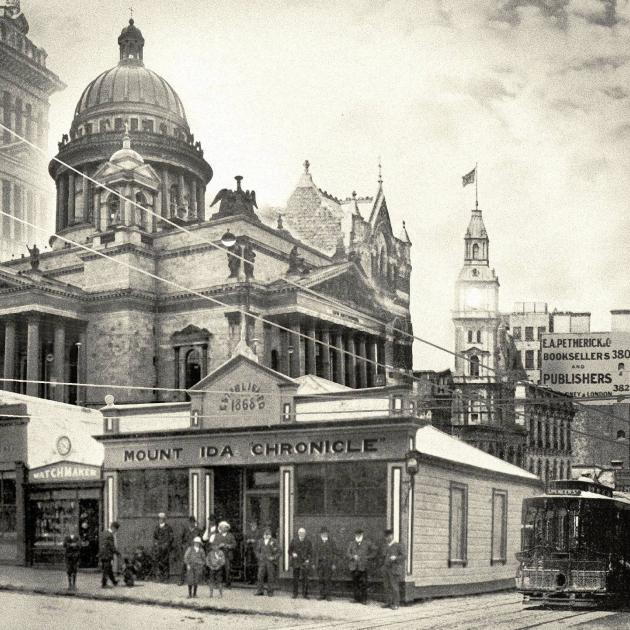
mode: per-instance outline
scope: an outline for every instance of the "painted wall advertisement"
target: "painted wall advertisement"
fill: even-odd
[[[619,396],[630,393],[630,332],[609,332],[607,333],[574,333],[560,334],[550,333],[543,336],[541,346],[541,385],[577,398],[599,398]]]

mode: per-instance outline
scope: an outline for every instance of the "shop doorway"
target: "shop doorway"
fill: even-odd
[[[81,542],[81,550],[80,565],[83,567],[96,567],[98,564],[99,540],[99,522],[100,518],[99,507],[99,501],[94,499],[81,499],[79,502],[79,535]]]

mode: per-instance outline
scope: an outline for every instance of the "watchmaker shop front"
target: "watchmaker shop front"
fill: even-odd
[[[0,396],[0,445],[0,563],[46,565],[64,565],[63,541],[71,533],[77,534],[81,542],[81,567],[97,566],[101,512],[103,447],[92,436],[102,429],[103,418],[100,412],[83,408],[12,393],[3,392]]]
[[[280,577],[289,577],[288,543],[300,526],[313,538],[325,524],[343,552],[359,526],[373,542],[383,542],[383,529],[390,526],[407,551],[405,598],[422,596],[413,581],[432,577],[416,556],[433,553],[437,543],[445,545],[443,583],[446,595],[453,582],[478,580],[481,573],[472,557],[468,570],[450,561],[449,525],[427,535],[423,524],[431,519],[434,502],[448,518],[450,483],[457,483],[458,492],[474,479],[488,499],[470,504],[484,511],[482,517],[471,514],[473,520],[496,518],[503,535],[491,534],[506,566],[490,567],[491,535],[479,545],[479,557],[485,568],[483,580],[513,582],[513,554],[519,544],[512,532],[517,525],[510,515],[510,542],[506,537],[508,512],[520,515],[520,503],[507,506],[507,488],[514,502],[541,489],[537,478],[438,431],[417,416],[411,390],[387,387],[303,395],[299,379],[289,379],[240,354],[216,370],[190,390],[190,428],[170,429],[156,406],[152,431],[133,432],[133,411],[127,406],[104,408],[105,433],[98,438],[104,444],[105,522],[119,521],[118,542],[123,553],[130,553],[139,546],[150,547],[158,513],[165,512],[178,537],[191,513],[204,526],[211,514],[230,523],[238,543],[232,579],[248,579],[247,539],[254,528],[271,527],[283,548]],[[468,536],[465,499],[454,503],[464,528],[458,535]],[[501,488],[501,512],[492,518],[493,487]],[[337,578],[348,579],[346,562],[339,558]],[[461,462],[449,459],[449,450],[458,453],[462,447]],[[416,537],[416,522],[422,527],[422,539]],[[172,561],[173,571],[179,571],[180,564]],[[371,578],[381,579],[375,567]],[[383,409],[370,417],[368,410]],[[432,445],[424,456],[424,443]],[[142,426],[147,427],[145,406]]]

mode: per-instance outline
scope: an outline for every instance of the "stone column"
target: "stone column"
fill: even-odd
[[[37,315],[32,315],[28,317],[27,326],[27,381],[36,381],[40,380],[40,317]],[[39,393],[39,383],[28,382],[26,385],[26,394],[37,397]]]
[[[181,207],[182,206],[184,202],[185,186],[185,181],[183,173],[180,173],[178,177],[178,189],[179,187],[178,202]]]
[[[68,173],[68,225],[72,225],[75,221],[75,176],[73,172]]]
[[[190,205],[190,209],[193,216],[197,217],[198,207],[197,179],[194,176],[191,181]]]
[[[356,376],[356,348],[354,334],[349,332],[347,339],[347,348],[348,354],[344,355],[348,358],[348,364],[347,385],[353,388],[357,387]]]
[[[368,350],[369,358],[372,362],[368,364],[369,386],[376,386],[377,381],[378,367],[378,340],[373,340],[368,343]]]
[[[368,386],[367,373],[368,373],[367,364],[365,358],[367,357],[366,342],[365,336],[362,335],[359,339],[358,352],[360,364],[359,363],[360,373],[360,387],[364,388]]]
[[[101,223],[101,188],[95,188],[93,198],[93,223],[97,230],[101,231],[103,229]]]
[[[62,177],[58,178],[56,183],[57,187],[56,215],[56,231],[61,230],[64,226],[62,225],[63,217],[63,201],[64,203],[63,194]]]
[[[199,207],[198,210],[200,219],[205,221],[205,186],[202,184],[200,187],[200,198],[198,203]]]
[[[162,170],[161,193],[161,208],[160,212],[163,217],[169,217],[169,175],[167,167],[163,167]]]
[[[338,364],[338,382],[343,385],[346,385],[346,379],[345,358],[346,356],[344,350],[344,338],[342,333],[338,332],[336,335],[335,342]]]
[[[301,367],[302,363],[302,346],[301,341],[302,339],[300,335],[301,331],[301,326],[299,321],[297,322],[292,322],[290,328],[293,332],[290,336],[289,344],[294,348],[290,360],[290,371],[289,376],[294,378],[302,375]]]
[[[86,331],[82,330],[79,334],[79,342],[80,344],[77,356],[77,379],[78,383],[85,383],[87,380],[87,363],[86,359],[87,355],[86,338],[87,338]],[[85,387],[77,386],[77,405],[85,405],[86,401],[86,394],[87,392]]]
[[[15,360],[16,338],[16,322],[12,319],[5,319],[5,341],[4,364],[4,378],[9,379],[15,378]],[[3,389],[10,391],[16,391],[15,383],[8,381],[4,381]]]
[[[323,378],[332,381],[333,379],[330,352],[330,333],[327,329],[321,331],[321,338],[322,344],[320,347],[320,351],[322,354],[322,372]]]
[[[308,360],[308,364],[306,367],[306,373],[314,375],[318,374],[317,373],[316,358],[316,353],[318,344],[316,344],[316,332],[314,328],[309,328],[307,332],[308,338],[306,341]]]
[[[65,323],[62,321],[55,322],[54,333],[54,378],[57,383],[54,390],[54,400],[61,402],[66,402],[66,386],[61,384],[65,381]]]

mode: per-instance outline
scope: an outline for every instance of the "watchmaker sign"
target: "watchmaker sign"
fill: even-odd
[[[69,462],[59,462],[42,467],[33,469],[29,471],[29,483],[39,483],[79,481],[97,481],[101,479],[101,467]]]

